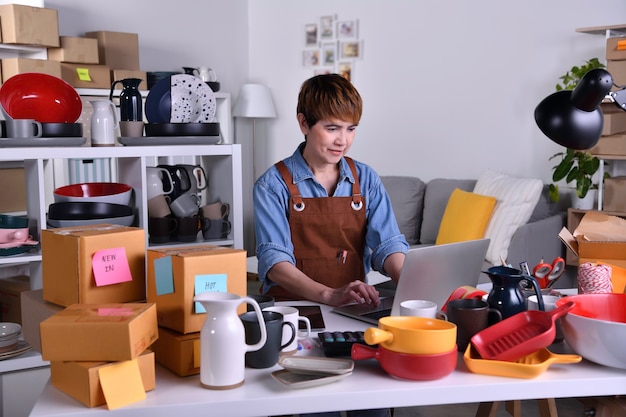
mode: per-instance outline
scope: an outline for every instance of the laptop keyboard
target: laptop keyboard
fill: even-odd
[[[367,313],[362,314],[362,316],[372,319],[377,320],[381,318],[389,316],[391,314],[391,310],[390,309],[387,309],[383,310],[378,310]]]

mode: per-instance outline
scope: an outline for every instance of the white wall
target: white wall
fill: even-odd
[[[360,36],[364,41],[364,60],[356,62],[353,81],[364,98],[366,108],[350,155],[370,164],[382,174],[415,175],[427,180],[436,177],[476,177],[487,167],[510,174],[549,180],[551,173],[547,158],[561,149],[542,135],[533,120],[534,108],[543,97],[552,92],[559,77],[572,66],[592,57],[604,58],[604,37],[575,33],[575,28],[623,23],[626,18],[626,3],[620,0],[531,0],[508,2],[497,0],[450,0],[434,1],[394,0],[383,2],[376,0],[320,0],[313,2],[286,0],[250,1],[250,78],[267,84],[273,92],[279,118],[266,122],[265,167],[290,154],[301,139],[295,120],[297,92],[302,81],[314,74],[301,64],[305,24],[314,23],[322,16],[336,14],[341,20],[358,19]]]
[[[548,183],[551,173],[548,157],[562,149],[545,138],[533,122],[534,106],[553,90],[558,78],[570,67],[592,57],[604,57],[604,37],[575,33],[575,28],[625,23],[626,3],[621,0],[529,0],[509,2],[498,0],[446,0],[436,1],[402,0],[328,0],[304,1],[282,0],[108,0],[104,2],[77,0],[45,0],[45,6],[59,10],[60,35],[79,36],[90,30],[113,30],[139,33],[140,61],[143,71],[179,70],[181,66],[209,65],[216,70],[223,91],[232,93],[234,103],[243,82],[261,82],[271,87],[278,118],[256,121],[256,161],[258,173],[290,154],[302,139],[295,121],[296,98],[301,82],[313,75],[313,70],[302,66],[305,24],[317,22],[321,16],[334,15],[343,20],[358,19],[360,36],[364,41],[364,60],[356,62],[353,80],[365,100],[364,114],[350,155],[373,166],[381,175],[414,175],[426,180],[438,177],[476,178],[486,167],[524,177],[539,177]],[[243,177],[251,179],[251,122],[243,118],[235,123],[236,142],[243,144]],[[253,248],[251,192],[251,180],[244,187],[246,249]]]

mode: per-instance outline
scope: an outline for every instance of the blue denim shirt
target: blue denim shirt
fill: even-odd
[[[285,261],[295,264],[289,224],[289,191],[276,167],[272,165],[256,182],[253,190],[254,218],[259,279],[263,282],[264,291],[275,285],[266,275],[273,265]],[[365,197],[367,225],[366,240],[366,250],[364,256],[364,264],[367,273],[371,268],[387,275],[383,268],[384,261],[390,254],[398,252],[406,253],[408,245],[404,236],[400,232],[391,205],[390,199],[379,177],[373,169],[365,164],[355,161],[361,189],[361,194]],[[302,155],[303,142],[292,155],[284,160],[296,183],[303,198],[328,197],[326,189],[317,181]],[[351,196],[354,178],[345,159],[340,161],[340,174],[338,183],[333,196],[342,197]]]

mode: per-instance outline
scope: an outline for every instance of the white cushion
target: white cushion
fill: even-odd
[[[489,170],[480,175],[474,189],[474,193],[495,197],[497,201],[491,218],[485,232],[485,237],[491,240],[486,256],[486,260],[495,265],[501,264],[501,259],[507,260],[508,250],[512,236],[519,227],[527,223],[540,197],[543,186],[542,180],[512,177],[498,172]]]

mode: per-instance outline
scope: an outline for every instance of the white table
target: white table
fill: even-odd
[[[291,389],[274,380],[270,374],[279,367],[262,370],[247,369],[244,385],[236,389],[219,391],[208,390],[200,386],[199,375],[182,378],[157,365],[157,389],[147,393],[146,400],[109,412],[105,406],[89,409],[47,383],[30,416],[103,416],[112,417],[231,416],[259,416],[280,415],[309,412],[369,408],[394,407],[532,399],[618,395],[626,394],[626,372],[620,369],[605,367],[585,361],[577,364],[553,365],[543,374],[532,380],[490,376],[469,373],[460,354],[456,370],[447,377],[432,381],[406,381],[393,378],[383,372],[376,360],[356,361],[353,375],[344,379],[327,385],[304,389]],[[334,314],[329,307],[321,306],[328,330],[361,330],[367,328],[366,324]]]

